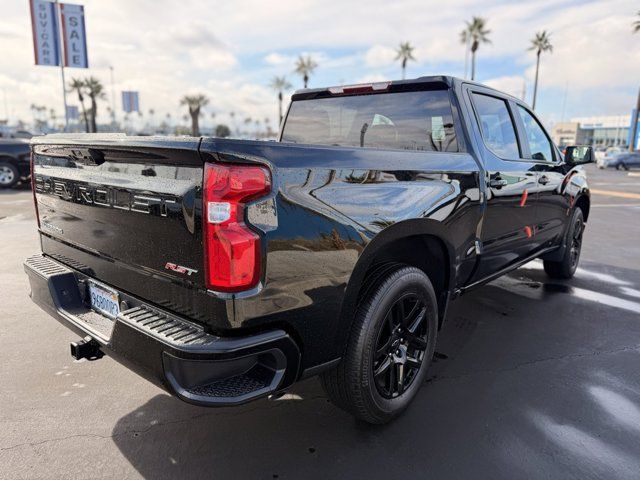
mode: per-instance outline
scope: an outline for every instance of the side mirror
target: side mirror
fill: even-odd
[[[577,165],[591,163],[594,161],[593,147],[589,146],[567,146],[565,153],[565,163],[572,165]]]

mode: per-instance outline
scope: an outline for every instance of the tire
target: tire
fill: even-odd
[[[418,392],[423,383],[434,352],[437,332],[437,303],[433,286],[425,273],[414,267],[393,264],[375,277],[372,284],[368,284],[358,306],[351,330],[345,354],[339,365],[333,370],[322,374],[321,382],[329,398],[333,403],[366,422],[374,424],[387,423],[405,410]]]
[[[0,188],[9,188],[15,185],[20,179],[19,171],[15,166],[8,162],[0,161]]]
[[[560,261],[552,261],[544,260],[543,263],[546,274],[550,277],[556,279],[569,279],[573,277],[578,266],[581,251],[583,234],[585,225],[583,213],[580,208],[576,208],[573,213],[565,241],[565,249],[563,257]]]

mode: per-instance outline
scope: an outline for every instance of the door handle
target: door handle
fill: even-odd
[[[545,185],[549,183],[550,181],[548,177],[543,175],[544,176],[539,177],[538,182],[539,183],[542,185]]]
[[[508,181],[504,179],[502,179],[498,177],[499,178],[492,179],[490,180],[489,185],[490,187],[499,189],[508,185]]]

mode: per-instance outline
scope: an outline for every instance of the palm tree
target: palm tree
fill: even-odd
[[[640,31],[640,18],[633,23],[633,32],[635,33],[639,33]],[[640,17],[640,9],[637,13],[637,16]]]
[[[216,112],[210,112],[211,123],[212,127],[211,125],[212,135],[215,130],[216,124],[215,120],[216,116]]]
[[[545,30],[536,33],[534,38],[531,41],[531,47],[527,50],[531,51],[535,50],[537,58],[536,61],[536,68],[532,107],[535,110],[536,103],[538,83],[539,68],[540,62],[540,57],[543,52],[553,52],[553,47],[550,41],[550,33]]]
[[[100,81],[94,77],[90,77],[83,82],[87,90],[87,93],[91,101],[90,116],[91,132],[97,132],[97,126],[96,122],[97,112],[97,99],[104,99],[106,96],[104,89],[104,87]]]
[[[279,110],[279,124],[281,124],[283,119],[283,91],[291,89],[292,85],[287,81],[286,77],[282,76],[281,77],[275,76],[272,80],[270,85],[272,89],[278,93]]]
[[[471,22],[466,22],[466,27],[460,34],[461,43],[465,44],[470,43],[471,45],[470,49],[472,58],[471,63],[471,80],[475,80],[475,59],[476,53],[481,43],[492,43],[488,38],[488,34],[492,32],[486,28],[486,20],[485,18],[473,16]]]
[[[296,63],[295,68],[295,72],[303,77],[304,88],[307,88],[310,75],[314,72],[318,65],[308,54],[306,58],[300,55]]]
[[[231,121],[233,130],[235,135],[239,134],[238,133],[238,127],[235,119],[235,115],[236,115],[235,111],[230,111],[229,114]]]
[[[84,98],[83,91],[85,86],[84,81],[80,79],[72,78],[69,83],[70,91],[74,91],[75,90],[78,96],[79,101],[81,105],[85,126],[85,130],[88,134],[89,130],[90,132],[89,128],[88,115],[87,117],[86,109],[84,103]]]
[[[406,67],[408,60],[416,60],[413,54],[414,47],[411,46],[409,42],[401,42],[396,52],[397,53],[396,60],[401,60],[402,75],[402,79],[405,80]]]
[[[180,105],[186,105],[189,110],[189,114],[191,117],[191,124],[192,136],[200,136],[199,126],[199,122],[200,110],[204,107],[209,103],[209,99],[205,95],[201,94],[195,95],[186,95],[180,100]]]
[[[155,109],[153,108],[149,108],[148,111],[149,121],[148,119],[147,126],[152,134],[155,130],[155,121],[154,117],[155,113]]]

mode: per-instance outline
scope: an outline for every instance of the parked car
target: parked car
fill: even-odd
[[[596,164],[599,169],[603,169],[607,167],[617,156],[623,153],[626,153],[626,151],[618,147],[611,147],[606,149],[601,155],[596,154]]]
[[[607,163],[607,167],[614,168],[617,170],[623,169],[624,170],[628,170],[632,168],[636,168],[640,167],[640,151],[632,152],[621,153]]]
[[[403,81],[302,90],[294,95],[278,142],[199,138],[128,137],[123,135],[51,135],[33,139],[35,198],[42,253],[25,260],[33,302],[84,338],[70,345],[74,358],[99,358],[104,352],[186,402],[207,406],[234,405],[285,390],[299,380],[318,374],[331,401],[371,424],[388,422],[405,409],[423,385],[450,301],[534,259],[542,257],[547,275],[568,280],[576,272],[591,199],[582,163],[592,161],[593,149],[571,146],[563,157],[532,110],[520,100],[487,87],[451,77],[437,76]]]
[[[21,180],[28,180],[30,173],[30,148],[29,143],[18,139],[11,140],[5,139],[0,139],[0,188],[8,188],[13,186]]]
[[[0,138],[16,138],[29,139],[33,137],[32,133],[28,131],[19,129],[5,125],[0,125]]]

